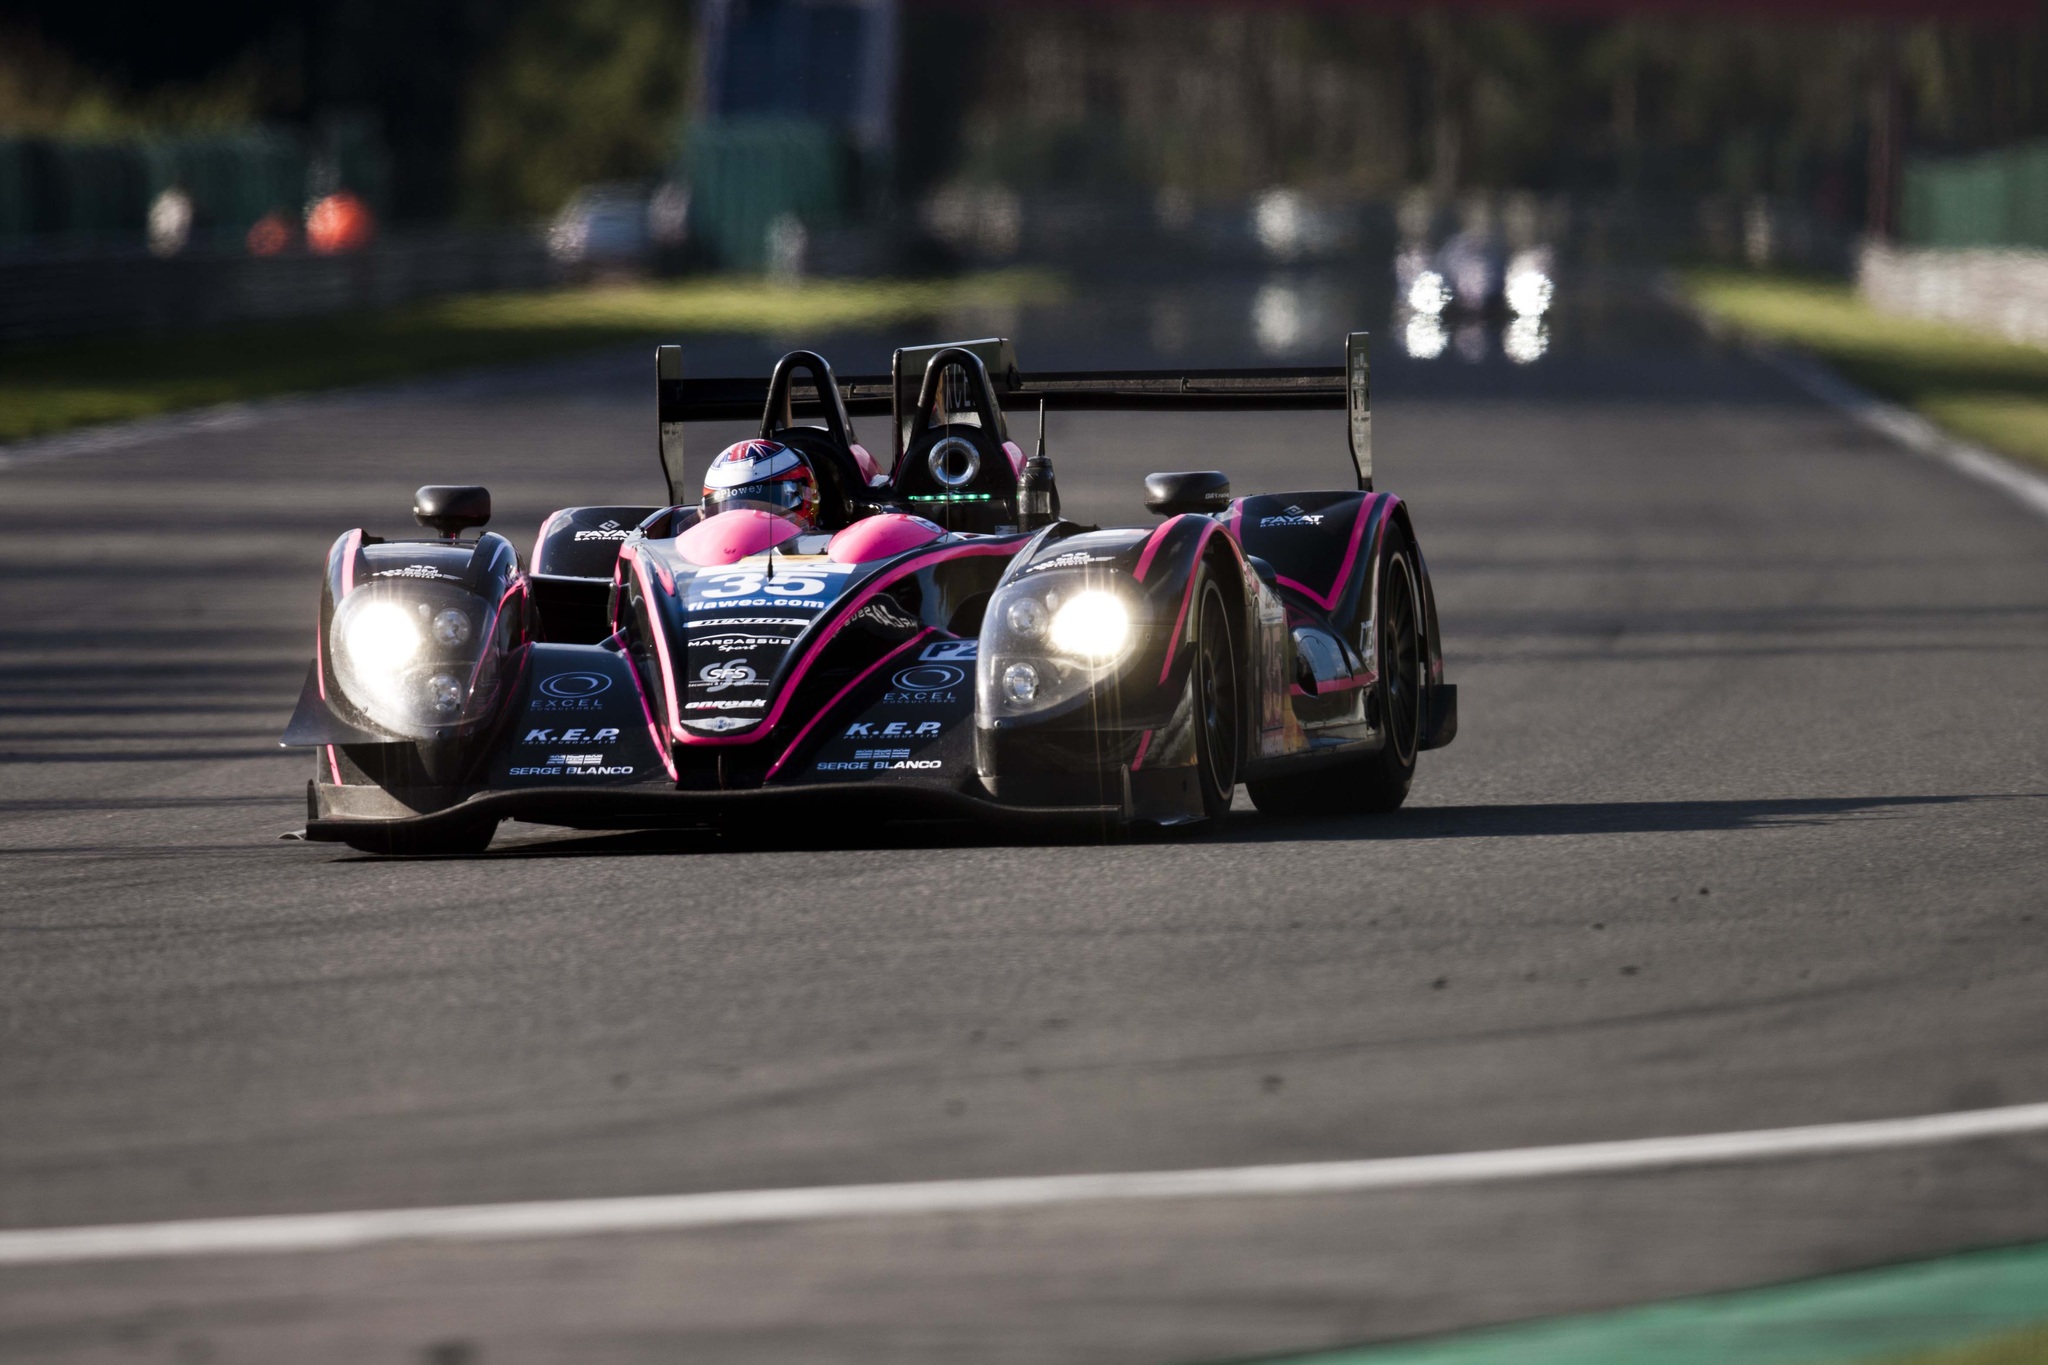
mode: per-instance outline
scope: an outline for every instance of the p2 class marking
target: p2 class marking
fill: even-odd
[[[214,1219],[0,1232],[0,1266],[353,1249],[410,1241],[460,1242],[559,1237],[848,1218],[1027,1209],[1102,1202],[1366,1192],[1706,1166],[1880,1151],[2048,1132],[2048,1102],[1907,1118],[1482,1152],[1175,1171],[972,1179]]]

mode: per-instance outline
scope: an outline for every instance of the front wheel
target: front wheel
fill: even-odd
[[[1422,736],[1424,643],[1420,591],[1412,553],[1399,529],[1390,529],[1383,542],[1375,613],[1376,661],[1380,674],[1375,693],[1386,741],[1377,753],[1332,767],[1248,784],[1249,795],[1260,811],[1277,816],[1386,813],[1401,807],[1409,791]]]
[[[1212,824],[1226,819],[1235,795],[1240,747],[1241,704],[1239,699],[1237,657],[1228,611],[1221,590],[1213,578],[1205,577],[1200,593],[1193,682],[1197,761],[1204,814]]]

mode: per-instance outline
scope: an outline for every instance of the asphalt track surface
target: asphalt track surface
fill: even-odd
[[[1649,314],[1532,366],[1382,361],[1377,372],[1380,483],[1410,498],[1436,580],[1464,727],[1393,817],[1281,822],[1240,807],[1224,831],[1109,846],[933,823],[859,836],[768,823],[752,837],[575,834],[510,824],[480,859],[381,860],[277,838],[301,823],[307,757],[273,747],[301,680],[324,548],[346,526],[400,532],[415,483],[484,481],[521,550],[557,504],[658,499],[645,357],[623,356],[283,407],[244,421],[0,471],[0,1228],[975,1177],[1173,1169],[1453,1152],[1894,1117],[2048,1099],[2048,521],[1863,431],[1739,355],[1705,349],[1676,317]],[[1449,1189],[1097,1206],[291,1255],[13,1267],[0,1272],[0,1358],[71,1361],[1169,1362],[1238,1359],[1764,1282],[2048,1234],[2047,1139],[2013,1138],[1911,1151]],[[1342,480],[1341,420],[1303,416],[1063,419],[1052,443],[1070,513],[1134,521],[1144,471],[1219,465],[1246,491]],[[1037,362],[1146,361],[1141,347],[1075,332]],[[768,347],[702,343],[698,370],[757,365]],[[842,338],[843,369],[875,363],[879,338]]]

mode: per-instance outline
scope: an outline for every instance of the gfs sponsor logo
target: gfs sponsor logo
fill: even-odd
[[[713,661],[699,670],[698,676],[700,684],[709,692],[718,693],[732,687],[747,687],[759,685],[757,674],[745,658]]]
[[[551,675],[540,680],[528,709],[539,712],[593,711],[603,710],[606,703],[599,698],[611,688],[612,679],[600,673],[572,672]]]
[[[1298,505],[1291,504],[1280,514],[1261,517],[1258,524],[1261,528],[1311,526],[1319,526],[1325,519],[1324,514],[1308,514]]]

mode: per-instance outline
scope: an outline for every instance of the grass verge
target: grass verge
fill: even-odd
[[[1700,309],[1759,339],[1799,346],[1821,357],[1845,377],[1874,392],[1915,409],[1960,437],[2048,466],[2048,349],[2012,343],[1952,325],[1882,314],[1863,302],[1850,284],[1793,276],[1701,269],[1682,274],[1682,285]]]
[[[941,280],[857,281],[817,280],[779,287],[756,280],[717,278],[515,294],[454,296],[383,311],[167,334],[106,337],[0,350],[0,443],[88,424],[145,417],[188,408],[489,364],[524,361],[584,349],[705,331],[810,338],[822,332],[914,322],[959,310],[1057,302],[1063,290],[1058,278],[1040,272],[1017,269]]]

